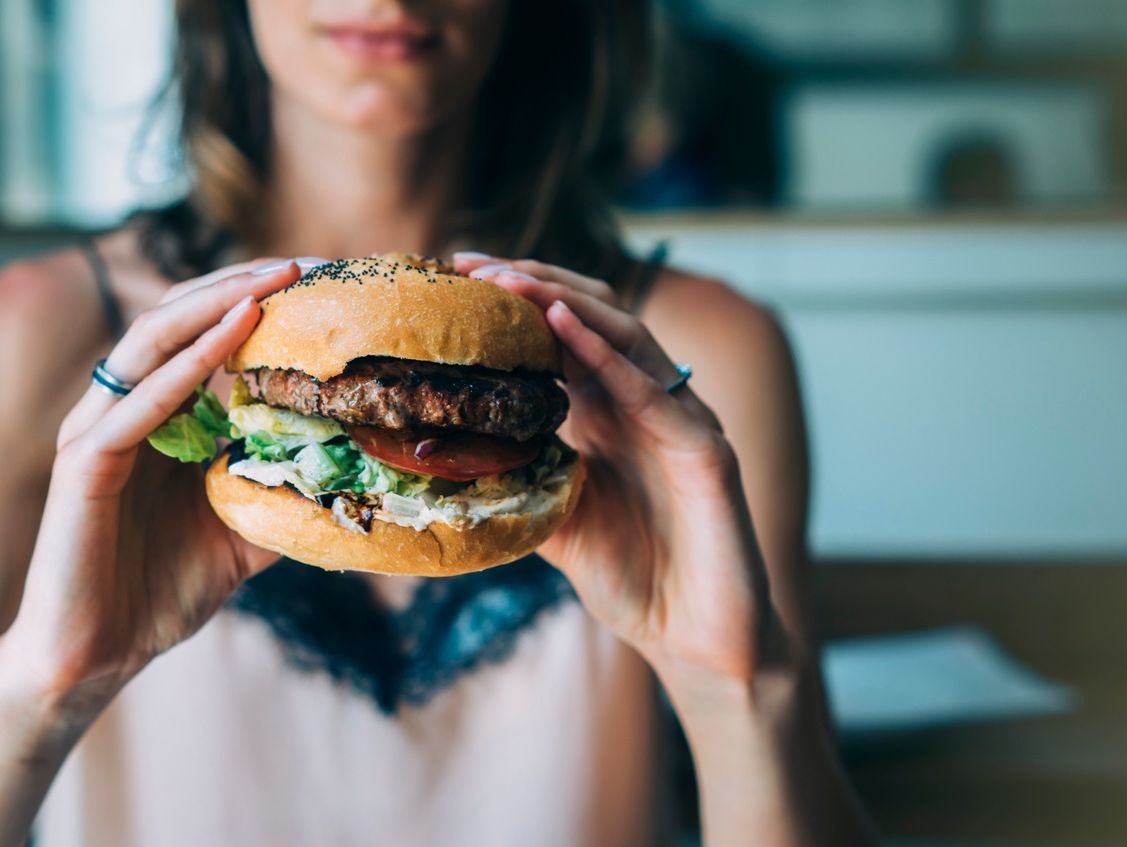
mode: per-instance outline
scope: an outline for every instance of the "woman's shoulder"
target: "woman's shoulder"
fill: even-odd
[[[91,241],[33,257],[20,259],[0,268],[0,376],[6,385],[4,395],[23,403],[49,392],[69,393],[67,387],[80,381],[77,374],[106,350],[113,341],[105,296],[99,289],[96,270],[88,248],[96,249],[99,263],[104,266],[108,294],[127,320],[143,307],[145,296],[152,297],[159,284],[145,273],[134,248],[136,238],[128,231],[118,231]]]
[[[79,248],[68,248],[29,258],[20,258],[0,268],[0,301],[3,305],[0,316],[12,328],[17,328],[29,318],[50,321],[54,315],[61,317],[82,313],[84,304],[83,287],[89,287],[91,296],[95,294],[90,278],[92,269]]]
[[[767,305],[744,296],[723,280],[667,266],[659,273],[641,317],[672,355],[694,355],[709,361],[738,362],[741,370],[788,368],[791,356],[785,333],[777,316]]]
[[[106,322],[106,296],[128,317],[145,308],[167,284],[139,254],[136,233],[123,229],[44,254],[18,259],[0,268],[0,315],[9,329],[42,330],[46,326],[65,326],[81,335],[109,332]]]
[[[5,389],[0,394],[0,440],[22,444],[22,458],[43,455],[54,442],[54,428],[62,418],[58,408],[66,408],[64,397],[72,396],[77,389],[77,378],[67,378],[66,368],[74,369],[75,363],[92,355],[100,333],[96,323],[101,315],[90,316],[90,311],[97,308],[96,295],[82,290],[93,283],[83,279],[83,257],[78,250],[68,249],[33,258],[17,260],[0,270],[0,379]]]
[[[31,258],[19,259],[0,270],[0,369],[0,373],[9,374],[16,369],[29,378],[35,370],[52,372],[55,364],[70,359],[81,350],[91,348],[107,336],[103,313],[89,263],[79,248],[69,248]]]

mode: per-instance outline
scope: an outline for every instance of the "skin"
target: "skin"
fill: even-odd
[[[462,256],[462,271],[508,263],[488,276],[541,306],[570,356],[572,413],[565,436],[591,460],[591,479],[575,517],[541,552],[568,575],[589,612],[642,655],[662,681],[687,732],[699,778],[706,844],[743,844],[751,832],[767,844],[869,844],[869,836],[834,757],[820,696],[805,588],[806,449],[793,366],[784,339],[769,315],[718,283],[671,271],[663,272],[644,312],[645,326],[621,310],[607,284],[537,262]],[[87,388],[88,364],[111,349],[88,268],[74,251],[15,265],[0,273],[0,439],[17,445],[0,487],[0,705],[0,845],[20,843],[57,769],[92,720],[141,667],[201,626],[236,585],[272,559],[224,530],[204,503],[198,470],[175,465],[138,445],[251,330],[258,310],[251,301],[218,329],[211,328],[233,305],[288,283],[298,271],[288,266],[272,275],[236,275],[236,267],[172,288],[139,256],[134,233],[124,230],[99,241],[132,329],[110,356],[111,371],[143,385],[117,405]],[[424,61],[397,65],[348,62],[325,48],[324,22],[406,16],[398,3],[350,0],[249,0],[256,40],[273,84],[275,163],[263,209],[271,224],[262,244],[246,245],[248,255],[351,256],[396,249],[438,254],[450,238],[441,224],[458,199],[465,123],[498,37],[498,3],[476,0],[434,0],[409,9],[441,33],[443,48]],[[671,398],[660,389],[673,373],[670,360],[694,363],[693,388]],[[194,514],[192,538],[179,536],[172,509]],[[376,579],[376,590],[393,597],[400,582]]]

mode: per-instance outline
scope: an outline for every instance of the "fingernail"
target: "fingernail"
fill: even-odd
[[[498,274],[498,276],[531,282],[540,282],[537,278],[528,274],[513,270],[508,271],[503,271]]]
[[[569,306],[563,301],[558,299],[553,302],[552,307],[556,307],[565,312],[570,314],[574,314],[573,313]]]
[[[232,321],[248,308],[255,298],[249,295],[242,299],[224,315],[219,324],[226,324]]]
[[[490,255],[484,253],[473,251],[461,251],[453,253],[453,257],[455,261],[480,261],[492,258]]]
[[[252,275],[264,275],[280,271],[288,267],[296,261],[292,259],[285,259],[272,262],[255,268],[251,271]]]
[[[302,256],[292,260],[304,271],[321,265],[330,263],[332,261],[325,258],[313,256]]]
[[[488,264],[480,267],[472,271],[469,276],[479,279],[486,279],[504,271],[513,271],[512,266],[508,264]]]

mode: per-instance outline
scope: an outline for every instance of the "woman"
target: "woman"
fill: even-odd
[[[178,2],[178,79],[184,140],[195,180],[189,200],[99,240],[86,255],[70,251],[8,269],[0,281],[5,395],[0,432],[15,449],[3,482],[0,671],[0,843],[19,843],[39,808],[38,840],[50,844],[648,844],[663,840],[654,674],[661,680],[691,744],[707,843],[852,844],[867,838],[835,761],[821,706],[803,583],[804,454],[793,367],[771,318],[717,283],[628,261],[587,187],[597,145],[616,113],[639,2],[504,3],[499,0],[251,0],[247,3]],[[309,259],[213,268],[247,256],[350,256],[398,249],[436,255],[464,244],[488,251],[458,255],[459,270],[494,280],[539,304],[573,360],[568,440],[588,456],[593,473],[576,518],[541,551],[569,582],[537,558],[463,579],[427,582],[325,574],[282,562],[230,535],[207,510],[196,471],[163,460],[141,443],[254,327],[258,299],[294,280]],[[88,365],[112,345],[118,324],[131,327],[110,351],[106,368],[137,388],[117,403],[87,384]],[[664,392],[675,373],[667,350],[695,365],[702,404],[688,387]],[[497,258],[534,254],[555,264]]]

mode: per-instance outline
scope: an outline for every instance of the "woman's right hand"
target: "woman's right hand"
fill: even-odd
[[[147,661],[190,636],[216,611],[242,581],[268,565],[277,556],[245,542],[222,525],[205,498],[202,468],[163,457],[145,444],[145,438],[178,410],[252,331],[261,312],[256,300],[290,284],[301,274],[296,264],[273,264],[271,269],[205,278],[177,286],[170,298],[137,319],[107,359],[107,369],[121,380],[138,384],[127,397],[116,399],[93,385],[62,423],[48,497],[19,612],[10,630],[0,638],[0,687],[10,698],[14,691],[49,706],[59,719],[79,726],[90,720]]]

